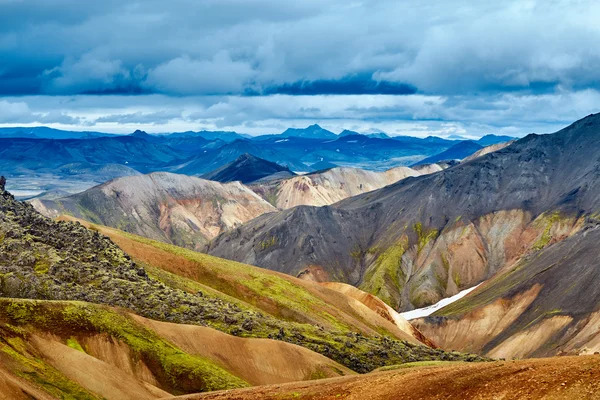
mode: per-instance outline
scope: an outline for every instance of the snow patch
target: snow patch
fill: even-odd
[[[414,319],[428,316],[440,309],[459,300],[464,297],[477,288],[480,284],[475,286],[468,289],[464,290],[453,296],[441,300],[437,303],[426,307],[405,312],[400,314],[402,316],[407,320],[411,320]]]
[[[277,143],[286,142],[290,140],[288,139],[279,139],[281,140],[277,140],[273,143]]]

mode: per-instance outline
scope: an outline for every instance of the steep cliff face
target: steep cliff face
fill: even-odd
[[[267,212],[275,211],[275,208],[238,182],[224,184],[188,176],[166,173],[153,173],[153,174],[120,178],[78,194],[53,201],[36,199],[31,202],[39,211],[48,216],[55,217],[61,214],[67,214],[98,223],[115,227],[154,239],[190,248],[200,248],[208,241],[226,229],[230,229]]]
[[[262,216],[233,231],[220,235],[208,247],[209,253],[296,275],[309,267],[317,267],[326,273],[328,279],[350,283],[380,296],[394,308],[402,311],[427,305],[481,282],[530,253],[534,253],[577,232],[584,218],[600,210],[600,115],[592,115],[552,135],[530,135],[503,149],[431,175],[408,178],[376,191],[353,197],[328,207],[300,207]]]

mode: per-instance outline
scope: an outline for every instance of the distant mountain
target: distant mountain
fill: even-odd
[[[441,161],[452,160],[461,160],[484,148],[477,143],[472,141],[462,141],[453,146],[447,150],[433,156],[426,158],[415,165],[426,164],[433,164]]]
[[[67,131],[45,127],[7,127],[3,128],[0,128],[0,138],[29,138],[52,139],[87,139],[96,137],[117,136],[112,134],[90,131],[85,131],[81,132],[75,131]]]
[[[236,140],[243,139],[248,139],[253,138],[249,135],[236,133],[237,132],[225,131],[206,131],[206,130],[194,132],[195,131],[178,132],[165,135],[166,137],[171,138],[180,138],[201,137],[210,141],[215,140],[221,140],[227,142],[232,142]]]
[[[232,132],[185,132],[166,135],[149,134],[140,130],[128,135],[109,135],[98,137],[83,137],[77,132],[78,138],[70,139],[10,138],[0,138],[0,171],[10,177],[28,177],[30,184],[25,180],[11,180],[12,189],[20,195],[27,196],[57,189],[70,192],[84,190],[106,178],[99,165],[120,165],[144,173],[163,171],[193,175],[201,175],[232,162],[244,153],[248,153],[298,172],[314,172],[312,165],[322,162],[317,168],[336,166],[352,167],[383,171],[397,166],[408,165],[448,149],[454,142],[438,138],[396,137],[392,139],[373,138],[349,131],[343,136],[332,135],[316,125],[307,131],[313,130],[317,137],[303,137],[275,135],[267,135],[257,139],[241,139]],[[98,175],[89,174],[81,175],[64,173],[60,167],[78,163],[86,163],[97,167]],[[42,187],[36,183],[42,174],[47,174]],[[280,174],[272,177],[279,179],[285,177]],[[38,132],[45,132],[45,128],[38,128]],[[319,137],[325,131],[326,138]]]
[[[488,146],[501,143],[512,141],[516,140],[518,138],[507,136],[500,136],[492,134],[487,134],[489,135],[484,136],[478,140],[477,139],[477,143],[483,146]]]
[[[234,161],[243,154],[252,154],[260,158],[280,165],[294,171],[306,171],[311,169],[297,157],[295,152],[282,149],[272,143],[265,145],[265,143],[247,140],[244,139],[225,144],[221,147],[202,150],[182,163],[180,162],[173,164],[169,167],[169,171],[190,175],[201,175],[222,167],[223,166]],[[299,154],[300,157],[305,154]]]
[[[181,157],[177,152],[167,146],[151,143],[138,137],[126,136],[111,136],[83,140],[79,139],[56,140],[52,139],[0,139],[0,169],[6,174],[28,171],[54,171],[62,165],[80,162],[95,164],[121,164],[142,172],[146,172],[173,161]]]
[[[302,138],[325,139],[333,139],[338,138],[336,134],[328,130],[324,129],[317,124],[313,124],[305,128],[289,128],[280,135],[283,137],[298,137]]]
[[[296,175],[286,167],[281,166],[275,163],[259,158],[245,152],[235,160],[217,169],[203,175],[201,178],[221,182],[241,181],[243,183],[248,183],[256,181],[277,173],[278,178],[289,177]]]
[[[159,137],[155,135],[151,135],[144,131],[140,130],[137,130],[128,136],[144,139],[150,141],[160,141],[160,137]]]
[[[456,141],[457,140],[463,141],[470,140],[470,139],[460,135],[452,134],[447,137],[447,139]]]
[[[353,131],[345,129],[338,135],[340,137],[356,135],[360,135],[360,133]]]
[[[370,133],[365,135],[369,137],[371,138],[388,139],[390,138],[390,136],[383,132],[379,132],[375,133]]]
[[[321,171],[337,167],[339,166],[335,164],[327,161],[319,161],[319,162],[312,164],[311,167],[314,171]]]

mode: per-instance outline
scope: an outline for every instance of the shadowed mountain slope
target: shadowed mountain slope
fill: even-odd
[[[240,181],[243,183],[250,183],[276,174],[280,178],[290,177],[296,175],[287,168],[266,160],[259,158],[247,153],[245,153],[232,162],[206,174],[202,175],[202,178],[224,183],[234,181]]]

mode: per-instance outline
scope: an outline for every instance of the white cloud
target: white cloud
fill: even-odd
[[[182,56],[164,63],[149,71],[145,85],[162,93],[188,95],[198,93],[210,94],[217,93],[238,93],[244,90],[244,86],[255,74],[249,63],[241,61],[233,61],[226,51],[217,53],[211,60],[193,60],[188,56]]]

